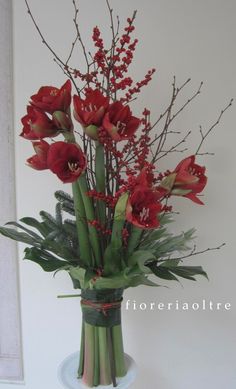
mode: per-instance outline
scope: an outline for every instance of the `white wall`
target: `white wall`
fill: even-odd
[[[139,377],[133,388],[186,389],[234,389],[236,385],[235,360],[235,322],[236,318],[235,299],[235,200],[235,109],[235,105],[226,115],[224,119],[207,143],[207,151],[216,153],[215,157],[203,156],[199,161],[207,165],[209,180],[204,199],[206,205],[202,208],[180,199],[174,203],[182,211],[175,228],[180,231],[188,227],[196,226],[198,230],[198,242],[199,248],[217,245],[225,241],[228,245],[223,249],[194,259],[191,264],[202,264],[209,273],[210,282],[200,278],[198,283],[183,282],[184,288],[173,283],[170,288],[149,289],[141,287],[127,292],[125,297],[139,302],[164,301],[200,301],[204,298],[216,302],[229,302],[233,305],[230,311],[210,312],[195,312],[161,311],[145,312],[123,311],[124,333],[127,352],[134,357],[139,366]],[[198,125],[209,126],[229,99],[235,96],[235,20],[236,4],[234,0],[150,0],[146,1],[136,0],[123,1],[113,0],[112,4],[123,20],[134,10],[138,8],[137,32],[140,42],[133,71],[137,79],[141,78],[147,68],[157,66],[158,73],[149,89],[145,89],[134,109],[138,114],[144,105],[152,108],[154,116],[158,116],[169,98],[171,79],[174,73],[180,82],[191,75],[193,90],[203,80],[205,84],[202,94],[177,122],[177,129],[192,129],[194,134],[190,149],[199,138]],[[79,345],[81,319],[79,301],[75,299],[57,300],[56,295],[71,292],[70,282],[66,275],[58,274],[54,280],[50,274],[45,274],[34,264],[20,261],[20,280],[21,286],[25,380],[25,389],[56,389],[60,387],[56,377],[57,366],[64,357],[77,349]],[[53,62],[50,54],[42,44],[27,15],[23,0],[14,0],[15,72],[16,174],[18,217],[37,214],[41,209],[53,210],[53,192],[62,185],[48,173],[33,172],[25,166],[24,161],[32,152],[30,145],[17,137],[21,129],[20,118],[24,115],[27,99],[43,84],[61,85],[65,77]],[[69,1],[49,0],[31,0],[32,10],[48,40],[63,57],[68,50],[73,37],[72,6]],[[108,35],[108,16],[104,1],[80,0],[81,8],[80,26],[86,42],[92,27],[98,23]],[[171,162],[174,166],[181,155],[172,155]],[[16,386],[0,384],[1,389],[12,388]],[[76,66],[80,66],[81,57],[78,53]]]
[[[2,205],[0,212],[0,225],[4,224],[7,220],[13,220],[16,218],[15,201],[15,171],[14,156],[13,105],[13,81],[12,74],[13,70],[12,61],[12,1],[0,0],[0,52],[5,54],[0,56],[0,70],[1,74],[0,81],[0,142],[1,146],[0,161],[0,197]],[[17,247],[15,242],[4,239],[1,235],[0,240],[0,379],[22,379],[20,332],[18,277],[17,266]]]

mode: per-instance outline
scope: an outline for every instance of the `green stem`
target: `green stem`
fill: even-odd
[[[95,167],[96,183],[96,189],[98,192],[105,193],[105,164],[104,153],[104,149],[103,145],[96,141]],[[105,225],[106,219],[106,206],[104,202],[104,201],[99,200],[98,203],[99,211],[100,221],[102,225]]]
[[[99,340],[98,331],[98,327],[95,327],[94,330],[95,340],[94,344],[95,348],[95,353],[94,370],[94,386],[98,386],[100,382],[100,375],[99,358]]]
[[[114,351],[113,343],[112,338],[112,328],[110,327],[108,328],[107,329],[108,342],[109,352],[110,363],[111,371],[111,375],[113,386],[114,387],[118,386],[117,385],[116,378],[116,371]]]
[[[129,238],[128,244],[126,257],[129,258],[129,257],[133,252],[138,245],[143,231],[143,229],[133,226],[132,229],[131,234]]]
[[[88,229],[87,225],[85,209],[79,186],[77,181],[72,184],[74,203],[75,212],[78,237],[80,252],[80,257],[82,261],[85,265],[90,266],[91,256],[91,251],[89,239],[88,234]]]
[[[83,376],[84,368],[84,356],[85,338],[85,328],[84,321],[82,321],[81,339],[80,352],[80,358],[78,372],[78,378],[81,378]]]
[[[84,205],[87,221],[93,221],[95,218],[95,216],[93,204],[91,198],[87,195],[88,189],[89,191],[85,174],[82,174],[79,179],[78,181]],[[100,247],[99,240],[96,228],[90,225],[88,225],[88,226],[90,241],[95,261],[96,266],[100,266],[102,261],[101,256],[101,251]]]
[[[94,387],[94,372],[95,352],[94,347],[95,341],[94,330],[94,326],[91,325],[85,322],[85,340],[84,359],[84,363],[83,380],[86,385],[90,387]]]
[[[114,326],[111,328],[113,345],[116,375],[118,377],[122,377],[126,375],[127,371],[125,364],[124,353],[123,343],[122,330],[121,324],[119,325]]]
[[[100,370],[100,384],[103,385],[110,385],[111,383],[111,374],[109,356],[108,350],[107,333],[107,328],[105,327],[98,327],[99,341],[99,350]]]

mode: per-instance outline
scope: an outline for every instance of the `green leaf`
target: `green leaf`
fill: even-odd
[[[68,213],[73,216],[75,216],[75,214],[74,205],[70,203],[67,201],[66,201],[62,203],[61,206],[61,207],[63,211]]]
[[[62,202],[67,201],[73,204],[73,199],[70,194],[67,193],[61,190],[59,190],[54,193],[56,194],[54,194],[57,200],[62,203]]]
[[[152,281],[147,277],[143,275],[139,275],[130,280],[129,285],[131,287],[136,287],[140,285],[143,285],[155,287],[161,286]]]
[[[186,232],[176,236],[174,236],[171,234],[166,238],[160,242],[157,242],[155,246],[155,255],[159,258],[163,258],[170,255],[171,253],[176,252],[181,252],[189,250],[191,248],[188,246],[189,240],[190,242],[193,238],[193,234],[195,233],[195,229],[190,229],[190,230]]]
[[[60,203],[57,203],[56,206],[56,221],[58,225],[62,225],[62,207]]]
[[[69,272],[69,275],[72,281],[73,287],[75,289],[81,289],[81,285],[79,280],[73,278]]]
[[[197,275],[201,275],[208,279],[207,273],[203,270],[201,266],[176,266],[178,267],[169,268],[170,271],[180,277],[196,281],[195,276]]]
[[[178,265],[181,260],[179,259],[174,259],[170,258],[168,259],[163,261],[160,266],[162,267],[166,267],[169,268],[178,266]]]
[[[124,277],[123,273],[121,273],[112,277],[103,277],[97,278],[97,279],[93,284],[96,289],[109,289],[124,288],[128,286],[128,282],[127,281]]]
[[[25,250],[25,254],[24,259],[30,260],[36,263],[42,267],[44,271],[48,272],[52,272],[58,269],[65,267],[68,263],[67,261],[63,261],[56,258],[47,252],[43,250],[38,249],[34,247],[32,248],[26,248]]]
[[[120,248],[115,248],[111,243],[106,249],[104,255],[104,275],[108,276],[108,275],[117,273],[121,271],[122,269],[122,263],[123,265],[122,256],[123,258],[122,249]]]
[[[11,225],[23,230],[24,231],[28,234],[32,236],[34,239],[40,243],[42,241],[42,237],[37,234],[31,230],[23,226],[19,223],[12,221],[5,224],[7,225]]]
[[[40,215],[48,228],[50,228],[51,230],[55,230],[54,229],[59,227],[57,222],[55,218],[47,212],[46,211],[42,211],[41,210]]]
[[[79,281],[80,284],[82,289],[84,288],[85,282],[85,276],[86,270],[84,268],[77,266],[70,266],[68,269],[70,275],[72,279]]]
[[[162,279],[169,280],[173,280],[178,281],[178,280],[170,271],[170,270],[165,268],[161,266],[157,266],[156,263],[152,263],[154,264],[147,265],[156,276]]]
[[[31,217],[25,217],[20,219],[21,222],[38,230],[41,234],[41,235],[45,237],[48,233],[49,231],[47,227],[46,227],[44,222],[40,222],[36,219]]]
[[[5,227],[0,227],[0,233],[6,237],[7,237],[16,241],[20,242],[34,246],[38,246],[39,244],[33,237],[26,233],[17,231],[14,229],[9,228]]]
[[[156,260],[155,254],[154,256],[152,252],[145,250],[137,250],[139,251],[135,251],[128,259],[128,266],[131,268],[135,266],[137,264],[141,272],[145,273],[149,272],[149,268],[146,266],[145,265],[147,261],[151,261]]]

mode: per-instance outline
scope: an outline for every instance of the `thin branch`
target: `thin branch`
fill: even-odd
[[[169,149],[166,151],[161,150],[161,153],[163,153],[161,156],[155,159],[154,159],[153,163],[157,162],[159,160],[168,154],[172,152],[184,152],[188,150],[187,148],[180,150],[177,149],[177,147],[178,147],[182,144],[186,142],[186,139],[190,136],[191,132],[190,130],[184,137],[183,139],[179,141],[176,145],[174,145]]]
[[[32,13],[27,0],[25,0],[26,8],[27,6],[27,11],[38,33],[42,40],[42,42],[54,56],[54,60],[60,67],[67,76],[71,80],[75,87],[78,92],[78,88],[69,70],[68,70],[66,65],[52,48],[45,39]]]
[[[234,99],[231,99],[227,106],[223,109],[221,111],[217,119],[205,133],[205,134],[203,133],[202,126],[200,126],[200,130],[201,140],[199,145],[195,153],[195,155],[201,155],[199,152],[204,142],[207,137],[212,131],[219,123],[222,117],[227,110],[232,106],[233,100]]]
[[[74,0],[72,0],[72,2],[74,6],[75,12],[75,16],[73,20],[76,30],[79,42],[80,42],[83,52],[87,66],[88,72],[89,74],[89,70],[91,65],[89,62],[88,57],[85,46],[81,37],[81,36],[77,20],[77,18],[79,10],[78,6],[76,5],[76,1]]]
[[[66,64],[67,66],[72,56],[76,43],[79,38],[79,35],[77,29],[76,30],[76,36],[73,42],[72,41],[72,46],[68,57],[66,61]],[[79,11],[77,6],[76,8],[76,5],[75,0],[72,0],[72,1],[74,8],[74,12],[75,12],[74,16],[73,21],[76,25],[77,22],[78,12]]]
[[[225,247],[226,243],[222,243],[222,244],[216,247],[208,248],[200,251],[196,251],[196,245],[195,245],[190,253],[184,256],[174,258],[170,258],[168,259],[175,260],[181,260],[194,256],[206,253],[206,252],[220,250],[224,245]],[[165,262],[165,261],[166,260],[162,261]],[[162,262],[161,260],[160,262]]]
[[[151,127],[151,131],[154,127],[158,126],[157,125],[161,120],[168,112],[170,108],[170,107],[172,104],[172,99],[171,97],[171,101],[169,105],[166,109],[159,117],[154,123]],[[178,88],[176,88],[176,98],[177,96],[180,92],[191,80],[190,78],[188,79]],[[172,84],[172,86],[175,85],[176,81],[176,77],[174,75],[174,80]],[[173,91],[172,94],[173,96]],[[153,143],[152,141],[151,144]]]
[[[170,122],[170,123],[183,111],[186,107],[187,106],[201,93],[201,89],[203,84],[203,82],[201,82],[198,89],[193,95],[192,97],[188,99],[184,105],[171,117]]]

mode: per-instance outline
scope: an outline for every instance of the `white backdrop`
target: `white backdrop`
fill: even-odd
[[[181,214],[174,228],[177,232],[196,225],[198,231],[198,247],[204,248],[226,242],[226,247],[219,251],[193,258],[192,264],[202,264],[210,276],[210,283],[203,278],[196,283],[184,281],[182,287],[174,283],[168,288],[149,289],[144,287],[128,290],[124,298],[140,302],[200,302],[204,299],[216,302],[229,302],[232,306],[230,311],[123,311],[123,321],[126,350],[139,364],[139,377],[133,388],[184,389],[235,389],[236,383],[235,360],[236,356],[235,259],[235,167],[236,157],[235,106],[233,106],[208,141],[205,151],[217,153],[214,157],[204,156],[199,158],[200,163],[207,165],[209,181],[204,198],[206,206],[200,207],[182,199],[174,202]],[[235,70],[236,66],[235,43],[236,25],[235,21],[236,5],[235,0],[150,0],[146,1],[138,0],[121,1],[113,0],[112,4],[123,22],[133,9],[138,9],[136,34],[140,41],[133,70],[134,78],[141,79],[147,68],[157,67],[158,71],[150,88],[145,89],[133,109],[138,115],[144,106],[151,107],[154,117],[158,116],[168,102],[174,73],[181,84],[189,76],[193,79],[188,92],[195,90],[201,81],[205,81],[203,92],[178,120],[176,129],[193,130],[190,152],[194,150],[193,143],[199,141],[198,125],[208,128],[216,118],[219,112],[235,94]],[[56,299],[57,294],[71,293],[71,284],[66,274],[59,273],[54,280],[50,274],[43,273],[37,265],[20,261],[20,273],[25,381],[25,389],[60,389],[56,376],[57,366],[63,358],[79,347],[81,317],[78,299]],[[15,116],[16,146],[16,177],[18,218],[28,215],[36,216],[41,209],[52,211],[54,205],[53,192],[63,186],[48,172],[36,172],[26,167],[24,161],[33,153],[30,144],[17,137],[21,129],[20,118],[24,115],[27,99],[42,85],[61,85],[65,79],[61,71],[53,62],[51,55],[42,44],[27,14],[23,0],[14,0]],[[72,5],[70,1],[54,0],[29,0],[32,10],[48,40],[59,54],[66,56],[73,38]],[[109,34],[109,18],[104,1],[80,0],[81,11],[80,26],[86,43],[89,39],[92,26],[101,25],[105,36]],[[174,166],[182,155],[172,154],[170,165]],[[17,386],[0,384],[0,389],[13,388]],[[81,57],[78,53],[76,66],[80,67]],[[23,246],[19,251],[21,257]]]

